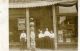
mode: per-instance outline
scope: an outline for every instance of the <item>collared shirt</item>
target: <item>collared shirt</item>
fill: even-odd
[[[45,34],[41,33],[37,36],[40,38],[44,37],[44,35]]]
[[[24,38],[26,42],[27,36],[26,38],[26,33],[21,33],[20,38],[20,42],[22,38]]]
[[[45,31],[44,34],[44,36],[49,36],[51,33],[49,31]]]
[[[52,33],[48,36],[51,38],[54,38],[55,37],[54,33]]]

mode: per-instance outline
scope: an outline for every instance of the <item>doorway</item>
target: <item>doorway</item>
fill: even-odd
[[[35,38],[36,44],[36,48],[49,49],[54,49],[54,38],[50,38],[49,36],[45,36],[46,37],[39,38],[40,30],[42,31],[44,37],[44,35],[46,30],[46,28],[48,28],[48,32],[51,33],[51,30],[54,34],[53,26],[53,22],[52,11],[52,7],[51,6],[47,7],[43,7],[31,8],[30,8],[29,12],[30,10],[30,18],[33,18],[34,20],[35,27],[34,25],[35,29]]]

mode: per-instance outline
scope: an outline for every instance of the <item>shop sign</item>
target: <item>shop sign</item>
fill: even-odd
[[[18,18],[18,23],[25,23],[25,18]]]
[[[18,30],[25,30],[26,29],[25,24],[25,18],[18,18]]]

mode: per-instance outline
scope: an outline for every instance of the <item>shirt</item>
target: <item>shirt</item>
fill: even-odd
[[[20,38],[20,42],[22,38],[24,38],[26,42],[27,36],[26,38],[26,33],[21,33]]]

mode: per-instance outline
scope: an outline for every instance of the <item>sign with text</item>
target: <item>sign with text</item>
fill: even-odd
[[[26,28],[25,18],[18,18],[18,30],[25,30]]]

